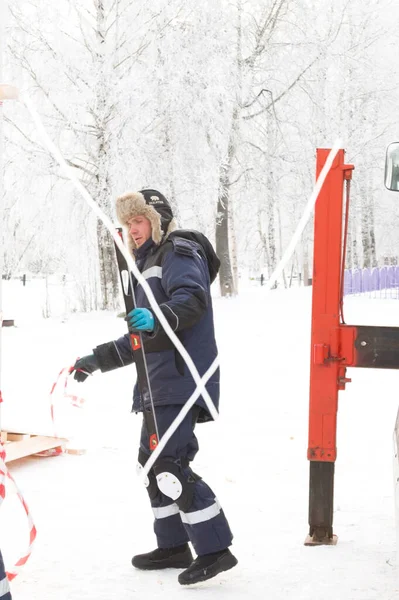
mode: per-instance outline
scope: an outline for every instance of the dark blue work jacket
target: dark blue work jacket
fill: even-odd
[[[171,327],[187,350],[201,376],[205,373],[217,355],[217,348],[215,339],[212,302],[210,292],[210,279],[207,260],[201,246],[194,241],[174,237],[172,241],[167,239],[162,245],[157,245],[150,239],[135,252],[136,264],[149,285],[159,306]],[[143,333],[143,339],[154,406],[184,404],[195,390],[196,384],[184,361],[154,315],[156,324],[153,333]],[[132,363],[134,359],[128,334],[115,341],[101,345],[94,349],[102,372],[108,371]],[[208,381],[206,388],[217,409],[219,401],[219,368]],[[136,280],[134,284],[137,307],[151,308],[142,286]],[[199,421],[206,421],[211,418],[203,398],[200,395],[196,403],[202,408]],[[133,396],[133,411],[143,410],[139,389],[136,383]]]

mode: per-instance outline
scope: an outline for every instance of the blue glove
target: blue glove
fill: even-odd
[[[130,333],[131,332],[142,331],[146,331],[151,332],[154,330],[155,324],[154,316],[150,310],[145,308],[135,308],[129,313],[125,319],[128,323]]]

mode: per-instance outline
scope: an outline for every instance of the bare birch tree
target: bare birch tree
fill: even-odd
[[[156,35],[158,12],[149,10],[143,19],[141,6],[133,0],[93,0],[92,4],[82,5],[71,2],[63,5],[65,19],[60,18],[60,32],[54,33],[42,26],[32,15],[39,16],[46,8],[53,19],[55,14],[51,5],[39,5],[34,2],[26,2],[24,7],[15,5],[11,10],[14,21],[14,31],[23,31],[26,43],[21,47],[20,40],[11,40],[10,49],[15,61],[23,67],[34,87],[37,99],[43,99],[49,125],[58,129],[61,145],[65,145],[67,160],[70,166],[75,167],[91,193],[108,217],[113,218],[113,192],[117,187],[115,164],[113,157],[117,139],[121,137],[129,119],[137,119],[137,115],[130,114],[125,103],[128,96],[125,88],[135,64]],[[100,270],[101,295],[103,308],[113,308],[117,306],[119,291],[113,240],[101,221],[97,221],[97,239]],[[129,22],[134,24],[133,31],[126,25],[127,16]],[[46,69],[43,68],[43,58],[46,62]]]

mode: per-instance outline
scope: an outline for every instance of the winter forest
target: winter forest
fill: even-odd
[[[399,195],[384,188],[386,146],[399,140],[399,0],[0,0],[0,89],[14,85],[21,97],[0,102],[1,307],[4,317],[1,339],[0,547],[15,600],[124,600],[184,596],[175,567],[155,572],[133,567],[130,559],[153,548],[154,522],[177,515],[174,504],[150,506],[142,475],[135,476],[142,421],[132,407],[132,383],[136,383],[144,402],[159,383],[161,414],[178,404],[173,382],[189,379],[174,347],[140,345],[143,365],[123,359],[121,336],[127,333],[123,301],[112,234],[94,211],[99,207],[117,228],[115,199],[129,190],[158,189],[169,201],[181,229],[197,229],[210,239],[222,264],[212,288],[213,303],[202,281],[178,266],[178,289],[197,287],[206,320],[179,323],[179,311],[163,318],[169,330],[186,333],[194,352],[196,393],[188,392],[183,411],[211,388],[220,356],[221,375],[220,418],[195,430],[201,450],[191,482],[210,481],[210,501],[187,512],[195,526],[225,512],[233,530],[237,569],[197,580],[201,600],[290,600],[391,600],[399,598],[399,470],[392,478],[392,464],[399,465],[398,369],[352,362],[349,355],[378,357],[380,332],[369,334],[373,347],[351,327],[399,328]],[[311,313],[313,297],[313,219],[311,215],[282,273],[274,277],[310,204],[316,179],[316,150],[337,145],[345,150],[345,162],[353,165],[346,254],[346,269],[398,266],[396,286],[381,286],[382,296],[348,292],[338,306],[320,315],[320,341],[313,335]],[[331,455],[315,460],[307,429],[316,414],[327,452],[337,445],[334,497],[334,532],[340,543],[310,549],[305,545],[310,493],[309,464],[333,465]],[[309,370],[313,365],[334,375],[318,406],[309,396]],[[159,299],[164,263],[146,263]],[[35,114],[68,166],[63,169],[41,134]],[[114,347],[114,363],[98,363],[98,347]],[[138,304],[136,310],[153,319],[139,330],[156,333],[153,315]],[[187,467],[191,458],[186,451],[172,463]],[[183,293],[177,305],[186,309],[194,293]],[[20,442],[30,444],[29,453],[11,454]],[[9,588],[0,563],[0,595]],[[192,436],[199,412],[186,416]],[[160,442],[142,469],[155,457],[166,437],[161,429]],[[221,556],[209,550],[195,552],[198,558]],[[27,501],[10,480],[2,481],[12,473]],[[318,269],[330,284],[331,268]],[[397,358],[395,336],[387,351]],[[170,356],[161,379],[159,363]],[[340,390],[338,414],[332,391]],[[181,544],[157,544],[162,551]],[[137,336],[131,336],[132,352],[137,350]],[[336,277],[344,293],[347,280]],[[326,379],[316,379],[321,391]],[[396,422],[395,449],[391,442]]]
[[[114,221],[114,198],[125,191],[154,186],[170,199],[181,227],[200,229],[212,240],[222,261],[220,285],[222,295],[237,295],[243,281],[270,275],[288,243],[314,185],[316,147],[331,147],[338,137],[343,141],[347,162],[355,164],[347,261],[347,267],[363,267],[397,263],[399,235],[397,199],[383,189],[383,170],[386,145],[399,137],[397,112],[399,88],[399,73],[396,60],[399,7],[394,0],[207,0],[155,0],[143,3],[137,0],[20,0],[3,6],[3,79],[27,93],[43,120],[49,134],[98,204]],[[2,247],[5,279],[26,278],[63,282],[71,294],[70,310],[86,311],[119,306],[119,295],[112,238],[62,173],[38,136],[31,118],[23,104],[7,102],[3,105],[4,127],[5,204]],[[312,223],[308,224],[291,264],[278,285],[288,286],[293,276],[307,282],[312,273]]]

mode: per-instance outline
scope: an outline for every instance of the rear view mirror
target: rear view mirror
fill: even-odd
[[[399,142],[394,142],[389,145],[387,149],[386,155],[385,166],[385,184],[386,188],[392,191],[399,191]]]

